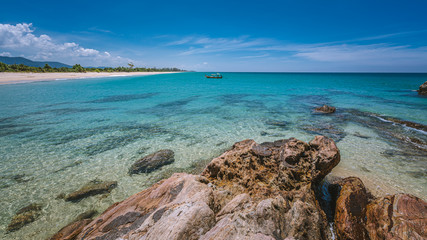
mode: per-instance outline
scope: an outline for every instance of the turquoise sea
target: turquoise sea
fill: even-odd
[[[45,239],[87,210],[96,210],[100,213],[113,203],[124,199],[176,171],[194,172],[201,166],[227,149],[235,142],[249,138],[261,142],[293,137],[306,141],[311,140],[315,135],[322,134],[333,138],[341,151],[341,162],[331,173],[340,176],[360,176],[375,195],[381,195],[398,192],[407,192],[427,200],[427,132],[390,121],[389,117],[427,125],[427,97],[419,97],[415,91],[427,78],[427,74],[248,73],[223,73],[224,79],[206,79],[203,73],[177,73],[149,76],[68,80],[6,85],[0,87],[0,239]],[[128,168],[138,159],[157,150],[171,148],[175,153],[175,162],[149,174],[128,175]],[[93,196],[76,203],[68,202],[56,197],[62,193],[70,193],[94,179],[118,181],[118,186],[110,194]],[[15,232],[6,233],[7,226],[17,210],[32,203],[39,203],[43,205],[42,213],[37,220]],[[324,104],[337,107],[337,112],[331,115],[315,114],[313,109]]]

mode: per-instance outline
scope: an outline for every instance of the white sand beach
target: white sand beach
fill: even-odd
[[[14,72],[0,72],[0,84],[9,84],[42,81],[70,79],[91,78],[107,77],[128,76],[140,76],[162,74],[173,73],[175,72],[99,72],[101,73],[94,72],[78,73],[74,72],[54,73],[48,73]]]

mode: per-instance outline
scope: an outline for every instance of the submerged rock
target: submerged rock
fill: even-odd
[[[117,186],[117,181],[107,181],[105,182],[97,180],[93,180],[78,190],[69,194],[64,197],[65,201],[71,201],[75,202],[87,197],[99,194],[108,193]]]
[[[29,181],[33,179],[29,177],[24,174],[16,174],[18,175],[14,175],[13,174],[12,179],[18,183],[24,183]]]
[[[427,95],[427,81],[421,85],[420,86],[418,92],[419,95]]]
[[[399,119],[391,117],[385,116],[381,116],[383,119],[406,126],[412,128],[419,130],[423,130],[421,131],[427,132],[427,125],[425,125],[409,121]]]
[[[264,123],[267,125],[273,126],[274,127],[278,127],[284,129],[286,129],[289,125],[290,123],[286,121],[270,120],[268,120]]]
[[[331,124],[326,123],[319,123],[321,124],[311,125],[304,125],[300,127],[302,130],[308,133],[313,134],[326,136],[333,139],[334,141],[338,142],[344,138],[347,134],[341,129]]]
[[[7,228],[7,232],[12,232],[18,230],[24,226],[30,223],[35,221],[38,217],[39,216],[42,209],[42,205],[34,203],[20,209],[12,219]]]
[[[160,150],[141,159],[137,161],[130,167],[129,172],[130,175],[144,172],[147,173],[151,172],[165,165],[170,164],[174,162],[174,153],[173,151],[168,149],[163,149],[165,150]]]
[[[361,133],[357,132],[356,132],[352,135],[363,139],[367,139],[372,138],[370,136],[362,135]]]
[[[334,113],[336,110],[336,108],[331,106],[326,105],[322,105],[324,106],[316,108],[315,109],[316,112],[329,113]]]

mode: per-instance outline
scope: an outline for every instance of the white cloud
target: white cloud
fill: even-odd
[[[11,57],[12,56],[10,52],[2,52],[1,51],[0,56]]]
[[[108,52],[101,52],[95,49],[85,48],[74,42],[70,42],[60,43],[53,40],[50,36],[43,34],[38,36],[34,34],[34,29],[32,24],[23,23],[14,25],[6,24],[0,24],[0,50],[7,50],[9,54],[17,56],[18,55],[22,55],[33,60],[44,60],[61,61],[70,64],[80,63],[87,66],[113,66],[124,65],[131,60],[117,56],[113,56]]]

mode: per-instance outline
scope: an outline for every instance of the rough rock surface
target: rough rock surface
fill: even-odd
[[[168,179],[159,182],[147,189],[130,197],[124,201],[113,205],[100,216],[87,225],[80,234],[77,239],[115,239],[119,238],[128,239],[197,239],[214,225],[215,221],[215,215],[211,208],[214,202],[212,189],[206,184],[207,180],[200,176],[196,176],[183,173],[177,173]]]
[[[168,149],[163,149],[165,150],[160,150],[156,152],[144,157],[141,159],[137,161],[130,167],[129,172],[130,175],[134,174],[143,173],[148,173],[153,171],[165,165],[170,164],[174,162],[174,153],[173,151]]]
[[[117,187],[117,182],[115,181],[107,181],[105,182],[97,180],[93,180],[78,190],[67,195],[63,198],[67,201],[72,201],[74,202],[79,201],[84,198],[94,195],[106,193],[110,192],[110,191],[116,187]]]
[[[427,95],[427,81],[421,85],[420,86],[418,92],[419,95]]]
[[[50,240],[72,240],[76,239],[77,235],[82,231],[84,227],[92,221],[93,216],[97,214],[97,211],[91,210],[90,210],[81,214],[73,221],[69,224],[58,231],[55,235],[50,238]]]
[[[427,203],[424,201],[414,196],[406,194],[395,194],[397,195],[388,196],[377,199],[368,205],[366,214],[367,222],[366,228],[367,228],[369,236],[372,240],[381,239],[404,239],[402,240],[411,239],[416,240],[427,239]]]
[[[321,180],[340,162],[340,152],[332,139],[318,136],[308,143],[293,138],[259,144],[252,140],[245,140],[234,144],[232,148],[210,162],[201,175],[192,175],[184,173],[177,173],[145,190],[109,207],[106,211],[92,221],[81,220],[61,230],[63,239],[165,239],[169,240],[188,239],[212,240],[217,239],[263,239],[267,240],[288,239],[333,239],[332,233],[325,214],[316,198],[315,189],[319,189]],[[334,221],[338,239],[426,239],[426,221],[427,217],[426,203],[415,197],[403,194],[372,200],[370,195],[358,178],[346,178],[326,189],[337,197]]]
[[[337,165],[340,159],[339,151],[332,139],[318,136],[308,144],[293,138],[274,142],[258,144],[252,140],[246,140],[234,144],[231,149],[212,161],[206,168],[201,176],[178,173],[123,201],[112,206],[86,226],[79,234],[77,239],[179,239],[283,239],[287,237],[293,237],[297,239],[329,239],[326,216],[320,208],[312,189],[312,184],[317,183]]]
[[[321,106],[323,107],[319,107],[315,109],[315,111],[325,113],[334,113],[336,110],[336,108],[331,106],[325,105]]]
[[[366,207],[371,196],[368,193],[360,179],[355,177],[351,177],[343,179],[339,183],[341,190],[339,196],[336,202],[335,223],[336,232],[339,239],[360,240],[369,239],[369,238],[365,229],[365,221]]]
[[[63,228],[53,236],[49,239],[52,240],[72,240],[76,239],[77,235],[82,231],[84,227],[92,221],[92,219],[85,219],[75,222],[73,222]]]
[[[6,232],[12,232],[18,230],[24,226],[30,223],[35,221],[40,214],[40,212],[42,209],[42,205],[33,203],[19,210],[16,214],[12,219],[6,230],[8,231]]]
[[[354,177],[349,177],[337,182],[341,187],[336,203],[335,220],[335,228],[338,239],[368,239],[375,240],[392,239],[396,240],[423,239],[427,239],[427,203],[424,201],[412,195],[404,194],[389,195],[385,197],[374,199],[372,195],[366,190],[361,180]]]

